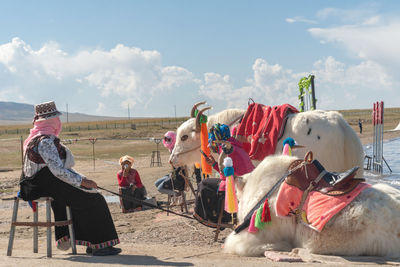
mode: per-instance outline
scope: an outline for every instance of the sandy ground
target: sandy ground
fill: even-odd
[[[12,257],[6,257],[12,209],[12,201],[1,201],[0,228],[0,266],[93,266],[122,266],[127,265],[150,266],[254,266],[262,264],[270,266],[317,265],[331,266],[346,265],[400,265],[400,259],[393,260],[369,257],[363,257],[347,258],[331,256],[312,255],[303,250],[296,251],[306,262],[300,263],[279,263],[271,261],[263,257],[241,257],[222,253],[221,247],[224,239],[232,230],[226,229],[220,234],[218,242],[213,243],[214,231],[192,220],[180,217],[154,209],[125,214],[121,213],[119,203],[108,203],[121,241],[119,246],[123,251],[119,256],[99,257],[86,256],[84,247],[78,246],[78,254],[74,255],[64,251],[57,250],[53,241],[53,259],[46,258],[46,245],[45,230],[40,228],[39,249],[39,254],[33,254],[32,237],[32,229],[27,227],[17,227]],[[92,162],[77,162],[76,169],[97,182],[99,186],[106,188],[114,192],[118,191],[116,176],[119,166],[116,159],[110,160],[97,160],[96,165],[96,170],[93,170]],[[166,196],[158,193],[154,185],[154,181],[169,172],[170,168],[167,164],[167,156],[162,157],[163,166],[157,167],[150,167],[150,155],[135,159],[135,166],[139,172],[150,196],[154,196],[159,201],[166,201]],[[0,195],[2,198],[15,195],[18,190],[18,184],[19,171],[0,173],[0,180],[2,187],[10,189],[8,193]],[[20,206],[18,220],[32,221],[32,213],[29,206],[25,204]],[[400,132],[385,133],[385,139],[400,137]],[[371,143],[369,136],[360,136],[363,143]],[[175,206],[174,211],[180,212],[180,208]],[[188,192],[188,198],[193,199],[193,195]],[[44,216],[44,206],[39,210]],[[108,196],[111,194],[103,191],[104,195]],[[193,205],[188,208],[193,209]]]

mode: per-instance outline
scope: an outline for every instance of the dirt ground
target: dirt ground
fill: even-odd
[[[110,208],[121,243],[118,247],[122,248],[122,252],[119,256],[101,257],[93,257],[85,255],[85,248],[78,245],[78,255],[73,255],[68,252],[57,250],[53,241],[53,259],[46,259],[46,245],[45,230],[40,228],[39,249],[39,254],[32,253],[32,229],[27,227],[17,227],[12,257],[6,257],[12,209],[12,201],[1,200],[0,225],[0,266],[37,266],[41,265],[50,266],[90,266],[96,264],[96,266],[122,266],[126,265],[149,266],[254,266],[262,264],[273,266],[291,266],[300,264],[304,266],[317,265],[334,266],[343,265],[400,265],[400,259],[392,261],[380,258],[362,257],[348,258],[329,256],[311,255],[301,250],[297,253],[307,262],[299,263],[279,263],[271,261],[263,257],[241,257],[233,255],[224,254],[221,249],[224,239],[232,230],[227,229],[221,232],[218,242],[213,242],[214,236],[214,231],[192,220],[163,212],[159,210],[153,209],[124,214],[122,213],[118,202],[108,203]],[[97,161],[95,172],[91,162],[84,162],[78,161],[75,169],[97,182],[99,186],[106,188],[114,192],[118,191],[116,174],[119,169],[116,158],[114,161]],[[150,196],[156,197],[157,201],[166,201],[166,196],[158,193],[154,185],[155,180],[168,173],[170,169],[167,163],[167,156],[162,156],[163,167],[150,167],[150,156],[135,159],[134,167],[138,170]],[[6,193],[2,193],[1,198],[12,196],[18,191],[18,178],[21,171],[0,172],[0,180],[2,187],[11,189]],[[19,220],[32,221],[32,213],[29,206],[22,204],[19,209]],[[387,133],[384,136],[386,140],[400,136],[400,131]],[[370,138],[366,134],[360,136],[363,143],[371,143]],[[41,219],[44,214],[44,207],[40,207]],[[102,192],[106,196],[111,196],[109,192]],[[175,206],[174,211],[180,212],[179,208]],[[188,197],[193,199],[192,194],[188,193]],[[194,206],[189,206],[191,211]]]

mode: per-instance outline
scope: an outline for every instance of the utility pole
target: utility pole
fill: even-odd
[[[68,103],[66,103],[66,112],[67,120],[67,124],[69,122],[68,111]]]
[[[128,102],[128,120],[130,120],[130,106]]]
[[[177,121],[176,108],[176,104],[174,104],[174,112],[176,125],[177,125]]]

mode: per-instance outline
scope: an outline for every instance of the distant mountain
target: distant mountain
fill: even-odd
[[[18,124],[22,124],[31,123],[34,116],[34,106],[29,104],[25,104],[12,102],[4,102],[0,101],[0,125]],[[84,114],[80,113],[68,113],[68,121],[71,122],[91,121],[114,120],[125,119],[127,118],[115,117],[97,116]],[[67,119],[67,114],[63,111],[59,111],[63,113],[61,116],[61,121],[66,123]]]
[[[1,102],[0,100],[0,120],[13,121],[32,121],[33,116],[34,112],[34,106],[32,105],[19,103],[11,102]]]

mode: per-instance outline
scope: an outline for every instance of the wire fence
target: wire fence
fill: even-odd
[[[105,122],[99,123],[86,123],[88,124],[81,123],[78,125],[75,124],[71,125],[63,125],[62,131],[65,132],[86,131],[95,130],[120,129],[130,129],[135,130],[138,128],[148,127],[147,128],[156,126],[163,127],[178,126],[187,119],[169,119],[167,120],[159,120],[155,121],[149,120],[132,123],[111,122],[109,123]],[[25,134],[29,134],[31,126],[22,128],[0,129],[0,135]]]
[[[110,155],[116,157],[129,148],[132,151],[138,151],[138,147],[141,153],[148,153],[151,155],[152,151],[158,151],[158,145],[154,137],[147,136],[148,133],[156,131],[160,132],[160,129],[173,129],[185,121],[185,117],[177,119],[151,120],[143,120],[135,123],[123,122],[102,122],[100,123],[92,122],[67,125],[63,124],[63,130],[64,136],[61,143],[74,145],[74,154],[82,159],[93,160],[94,166],[96,159],[107,159]],[[0,130],[0,172],[21,168],[23,156],[23,142],[29,133],[30,128],[25,128],[4,129]],[[117,138],[107,132],[116,129],[125,129],[125,137]],[[140,136],[142,132],[146,137],[129,137],[130,132],[137,130],[139,132],[133,135]],[[79,134],[71,134],[77,137],[68,138],[69,133],[78,132]],[[138,146],[138,142],[146,140],[151,142],[142,142]],[[135,146],[127,144],[128,142],[135,143]],[[81,134],[86,137],[79,136],[81,132],[88,132]],[[90,137],[92,135],[98,138]]]
[[[111,158],[115,159],[120,157],[124,151],[134,151],[139,154],[149,154],[149,158],[156,151],[161,151],[160,140],[162,139],[151,137],[141,137],[117,139],[115,138],[93,138],[87,137],[81,138],[66,139],[62,139],[61,142],[65,145],[71,146],[76,159],[92,161],[93,169],[96,169],[96,160],[106,160]],[[19,138],[0,138],[0,172],[4,172],[17,169],[20,169],[23,163],[23,145],[24,137],[20,136]],[[162,164],[153,165],[154,166],[162,166]]]

